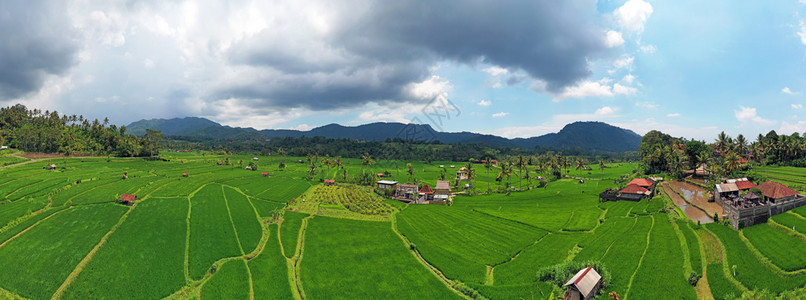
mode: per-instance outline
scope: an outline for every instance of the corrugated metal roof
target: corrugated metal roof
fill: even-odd
[[[379,184],[392,185],[394,185],[398,183],[397,181],[381,180],[376,182]]]
[[[435,189],[440,190],[450,190],[450,185],[448,181],[437,181],[437,183],[435,187]]]
[[[719,187],[719,192],[723,193],[726,192],[734,192],[739,190],[738,186],[734,183],[723,183],[718,185]]]
[[[593,290],[601,279],[601,276],[596,270],[589,266],[586,268],[581,270],[574,275],[564,286],[568,286],[573,285],[582,293],[583,297],[587,297]]]

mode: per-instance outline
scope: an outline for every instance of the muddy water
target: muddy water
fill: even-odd
[[[664,182],[663,185],[665,189],[667,189],[669,195],[672,200],[684,213],[688,218],[696,222],[698,221],[703,224],[708,223],[712,223],[714,220],[701,210],[695,207],[690,205],[681,197],[670,189],[668,182]]]
[[[712,217],[714,213],[717,213],[720,218],[722,217],[722,207],[715,202],[708,202],[709,198],[711,198],[711,193],[699,186],[686,182],[671,181],[667,183],[675,190],[681,194],[690,202],[706,210],[707,214]]]

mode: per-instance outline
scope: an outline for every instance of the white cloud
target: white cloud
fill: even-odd
[[[678,113],[670,113],[665,116],[672,118],[670,117],[678,117],[681,115]]]
[[[645,102],[639,101],[635,103],[636,106],[647,109],[654,109],[658,107],[659,105],[655,103],[649,102]]]
[[[615,83],[613,87],[613,92],[614,94],[627,95],[633,95],[637,93],[637,88],[626,86],[624,86],[618,83]]]
[[[581,82],[575,86],[565,87],[563,91],[559,94],[553,96],[553,101],[558,102],[565,99],[570,98],[579,98],[597,96],[612,97],[614,94],[609,85],[603,84],[599,82],[587,81],[587,80]]]
[[[495,66],[493,66],[482,70],[485,72],[491,75],[492,76],[506,75],[509,71],[507,69]]]
[[[796,95],[800,94],[799,92],[795,92],[793,91],[788,87],[784,87],[781,91],[782,93],[790,95]]]
[[[620,26],[626,30],[634,32],[639,34],[643,32],[645,24],[653,12],[652,5],[642,0],[630,0],[614,11],[613,15]]]
[[[625,43],[622,33],[616,31],[610,30],[611,31],[607,31],[605,39],[605,45],[610,48],[621,46]]]
[[[613,64],[616,68],[617,69],[625,68],[632,69],[632,65],[634,61],[634,57],[630,56],[625,56],[621,58],[616,60]]]
[[[626,75],[622,78],[622,80],[623,82],[627,84],[632,84],[636,77],[634,75],[630,74]]]
[[[301,124],[293,128],[296,130],[303,131],[308,131],[315,128],[307,124]]]
[[[500,112],[498,113],[492,114],[492,117],[495,118],[499,118],[504,117],[510,114],[506,112]]]
[[[802,109],[803,107],[803,105],[801,104],[791,104],[792,109]]]
[[[742,125],[749,123],[753,123],[755,125],[765,126],[769,126],[774,125],[777,121],[764,119],[758,116],[756,108],[753,108],[741,106],[739,110],[735,110],[735,116],[738,121],[742,123]]]
[[[653,54],[657,51],[657,47],[655,45],[651,45],[643,45],[639,47],[639,51],[643,53]]]
[[[149,59],[145,59],[143,63],[144,67],[148,69],[150,69],[154,68],[155,65],[153,60]]]
[[[483,99],[481,100],[476,104],[480,106],[486,107],[491,105],[491,101],[485,100]]]
[[[789,123],[785,121],[783,121],[781,125],[781,126],[777,132],[779,134],[786,134],[788,135],[797,132],[806,132],[806,121],[799,121],[795,123]]]
[[[490,133],[508,138],[525,137],[533,137],[553,132],[557,132],[563,128],[567,124],[577,121],[614,121],[623,117],[617,113],[620,109],[617,107],[604,106],[596,110],[592,113],[574,114],[562,114],[554,115],[551,119],[542,124],[534,126],[527,126],[507,127],[494,130]]]
[[[800,20],[799,24],[800,28],[800,31],[796,34],[798,34],[803,44],[806,45],[806,22],[805,24],[803,20]]]

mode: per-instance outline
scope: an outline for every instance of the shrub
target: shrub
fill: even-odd
[[[702,276],[697,273],[692,271],[689,276],[688,280],[690,285],[695,286],[696,286],[698,282],[701,277]]]

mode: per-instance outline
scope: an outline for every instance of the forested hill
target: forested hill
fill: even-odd
[[[373,123],[356,126],[346,126],[331,124],[304,131],[280,129],[263,130],[259,131],[252,128],[237,128],[221,125],[205,118],[185,118],[141,120],[128,125],[129,131],[136,134],[142,134],[147,129],[161,130],[165,135],[215,138],[220,139],[272,137],[311,137],[320,136],[328,138],[342,138],[372,141],[383,141],[396,138],[432,141],[439,141],[443,143],[458,144],[476,143],[494,146],[527,148],[566,149],[573,148],[585,151],[602,152],[614,152],[637,151],[642,137],[630,130],[617,127],[601,122],[577,122],[566,125],[561,131],[536,137],[510,139],[492,135],[467,132],[438,132],[428,125],[393,123]]]

